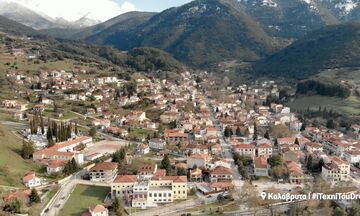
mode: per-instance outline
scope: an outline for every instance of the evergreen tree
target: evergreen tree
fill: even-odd
[[[30,159],[32,155],[34,152],[34,148],[32,144],[33,143],[25,142],[23,139],[23,143],[21,152],[21,156],[25,159]]]
[[[228,138],[232,136],[233,134],[232,128],[231,128],[227,126],[224,131],[224,136]]]
[[[124,210],[124,206],[122,202],[120,201],[118,197],[115,197],[115,199],[113,203],[112,208],[116,215],[117,216],[123,216],[124,214],[123,215]]]
[[[276,139],[275,138],[274,145],[275,146],[277,147],[278,145],[278,140]]]
[[[75,134],[78,135],[79,133],[78,129],[78,125],[76,121],[75,124]]]
[[[45,134],[45,130],[43,117],[40,117],[40,120],[41,134],[45,135],[43,134]]]
[[[270,136],[268,131],[266,131],[264,135],[264,138],[268,139],[269,140],[270,140]]]
[[[124,160],[126,156],[126,152],[125,148],[122,147],[122,148],[116,151],[112,156],[112,162],[115,162],[120,163]]]
[[[77,163],[73,157],[65,166],[63,170],[63,173],[66,175],[70,175],[76,172],[76,170],[77,172],[79,168]]]
[[[258,136],[258,131],[256,122],[254,122],[254,130],[253,139],[254,141],[257,140]]]
[[[41,201],[41,199],[37,192],[37,191],[34,187],[31,191],[31,193],[29,197],[31,203],[40,203]]]
[[[54,140],[51,138],[47,140],[48,142],[47,146],[46,147],[48,148],[54,146],[55,144]]]
[[[53,138],[53,133],[52,129],[50,125],[48,125],[48,129],[46,135],[47,139],[49,140]]]
[[[335,127],[335,123],[333,119],[329,119],[328,121],[327,119],[326,127],[330,129],[334,129]]]
[[[307,126],[307,124],[305,120],[304,120],[302,125],[300,129],[300,131],[305,131],[305,130]]]
[[[235,135],[236,133],[236,136],[242,136],[241,132],[240,127],[237,127],[236,131]]]
[[[89,136],[93,137],[93,139],[96,135],[97,131],[96,127],[92,127],[89,132]]]
[[[177,171],[177,175],[180,176],[186,176],[187,174],[186,170],[181,168],[178,168]]]
[[[166,154],[161,162],[161,168],[166,170],[168,176],[171,172],[171,165],[168,155]]]
[[[294,144],[300,145],[298,144],[300,144],[298,138],[296,138]]]

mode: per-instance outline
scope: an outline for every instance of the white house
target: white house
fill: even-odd
[[[89,212],[91,216],[108,216],[109,214],[109,212],[107,208],[106,208],[102,205],[96,205],[95,207],[91,208],[89,208]]]
[[[36,176],[35,172],[29,172],[22,178],[24,179],[22,179],[25,186],[31,188],[36,187],[41,185],[41,179],[37,177]]]
[[[354,164],[358,162],[360,162],[360,151],[358,150],[348,150],[343,153],[343,158],[349,162],[350,164]]]
[[[160,150],[164,149],[166,145],[166,141],[162,139],[154,138],[155,139],[150,139],[149,142],[149,146],[151,149]]]

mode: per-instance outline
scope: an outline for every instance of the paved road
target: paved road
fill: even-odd
[[[174,203],[148,210],[139,212],[134,212],[130,211],[132,210],[130,207],[129,211],[130,215],[135,216],[153,215],[157,215],[162,216],[170,215],[174,216],[179,214],[175,214],[180,212],[182,213],[186,212],[186,210],[194,208],[202,204],[200,199],[195,199],[193,200],[189,200],[177,203]]]
[[[48,211],[43,215],[46,216],[54,216],[59,215],[60,211],[64,206],[66,202],[70,195],[70,194],[78,183],[78,182],[81,178],[81,176],[84,171],[82,170],[75,174],[72,178],[65,182],[61,185],[59,191],[54,197],[51,201],[50,206],[49,204]]]
[[[17,122],[7,121],[1,121],[0,124],[8,127],[12,129],[22,131],[20,130],[28,129],[29,127],[29,125],[27,124]]]
[[[208,107],[211,111],[211,119],[215,128],[217,129],[217,133],[220,141],[220,143],[223,148],[222,157],[226,160],[230,162],[232,167],[233,173],[233,183],[236,191],[240,190],[244,183],[241,179],[241,176],[238,171],[237,167],[234,162],[232,152],[231,145],[225,138],[223,132],[222,127],[219,121],[216,117],[215,115],[215,111],[211,108],[211,104],[209,99],[206,99],[206,103]],[[233,198],[237,198],[239,197],[235,197]],[[239,193],[234,193],[237,194]]]

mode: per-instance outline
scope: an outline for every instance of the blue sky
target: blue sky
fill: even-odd
[[[135,10],[144,11],[159,12],[168,8],[182,5],[191,1],[192,0],[0,0],[0,2],[14,2],[24,6],[30,9],[53,18],[63,18],[69,21],[76,21],[84,16],[95,20],[104,21],[124,13]]]
[[[171,7],[178,6],[182,5],[191,1],[192,0],[125,0],[135,5],[136,7],[137,8],[144,11],[151,11],[158,12]],[[124,0],[115,0],[120,4],[121,4],[126,1]]]

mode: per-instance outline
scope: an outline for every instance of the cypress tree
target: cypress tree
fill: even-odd
[[[40,117],[40,122],[41,132],[44,136],[45,133],[45,131],[43,117]]]
[[[37,192],[35,188],[34,187],[31,191],[31,193],[29,197],[31,203],[40,203],[41,201],[41,199]]]
[[[75,134],[78,135],[78,126],[76,121],[75,124]]]
[[[161,168],[166,170],[167,174],[169,175],[171,172],[171,165],[168,155],[166,154],[161,162]]]

